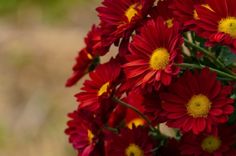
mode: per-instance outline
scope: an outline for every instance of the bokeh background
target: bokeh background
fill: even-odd
[[[74,63],[74,58],[77,54],[77,51],[84,46],[83,39],[91,25],[98,22],[95,9],[101,0],[0,0],[0,156],[63,156],[76,155],[74,151],[67,141],[67,137],[64,133],[67,119],[66,114],[76,108],[77,105],[73,96],[80,88],[81,82],[76,86],[72,88],[65,88],[64,84],[66,80],[71,73],[71,68]]]

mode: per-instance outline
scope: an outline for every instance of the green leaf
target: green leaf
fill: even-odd
[[[232,64],[236,62],[236,55],[232,53],[232,52],[229,47],[223,46],[221,46],[217,49],[219,50],[219,54],[218,59],[222,60],[226,66],[232,65]]]

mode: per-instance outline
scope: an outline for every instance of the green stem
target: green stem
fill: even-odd
[[[233,80],[236,80],[236,76],[234,75],[229,74],[214,68],[210,67],[208,67],[210,70],[215,72],[219,75],[224,77],[229,78]],[[186,63],[182,63],[180,64],[174,64],[180,67],[186,67],[190,68],[201,69],[208,66],[203,65],[199,64],[201,65],[193,64]]]
[[[210,58],[213,62],[214,63],[220,66],[220,68],[221,68],[226,71],[232,75],[236,76],[236,74],[227,68],[225,66],[223,62],[222,62],[218,59],[209,51],[191,42],[187,39],[186,38],[184,39],[185,43],[198,50],[205,54],[206,56]]]
[[[126,108],[130,109],[136,113],[142,118],[146,121],[152,131],[155,131],[155,129],[152,125],[150,120],[142,113],[136,108],[129,104],[123,101],[116,97],[111,98],[114,100],[112,101],[114,101],[121,105],[126,107]]]
[[[184,39],[184,42],[194,48],[200,51],[205,54],[205,55],[211,59],[217,64],[221,67],[222,67],[226,66],[220,61],[216,58],[215,57],[212,53],[205,49],[193,43],[186,39]]]

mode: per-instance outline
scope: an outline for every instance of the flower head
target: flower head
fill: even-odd
[[[152,152],[153,145],[152,141],[148,135],[148,129],[138,126],[140,127],[134,127],[131,129],[126,128],[122,129],[119,135],[114,136],[114,138],[112,138],[112,142],[109,143],[109,149],[108,153],[109,155],[118,156],[152,156]]]
[[[86,47],[81,50],[76,58],[76,62],[74,66],[73,67],[73,73],[71,77],[67,80],[66,85],[68,87],[72,86],[78,82],[81,78],[91,70],[93,70],[94,67],[92,66],[96,66],[97,61],[97,57],[100,56],[104,55],[108,51],[108,47],[107,47],[102,43],[101,36],[101,29],[98,27],[94,25],[93,25],[91,29],[92,30],[88,32],[87,37],[85,37],[84,41],[86,45]]]
[[[74,96],[76,96],[78,102],[80,102],[79,107],[82,108],[95,112],[96,111],[103,105],[107,104],[111,106],[112,103],[110,99],[109,99],[113,93],[117,84],[118,84],[118,78],[120,74],[120,66],[118,62],[114,60],[111,60],[110,62],[103,64],[99,65],[95,70],[89,74],[91,80],[86,80],[84,83],[84,87],[82,87],[82,92],[81,92]]]
[[[154,0],[118,0],[120,1],[114,0],[105,0],[101,3],[105,6],[98,7],[97,10],[99,14],[97,15],[100,17],[101,23],[101,27],[104,31],[103,30],[104,39],[108,46],[109,45],[110,45],[116,41],[123,37],[129,37],[137,25],[140,24],[141,20],[147,16],[148,10],[152,7]]]
[[[210,45],[218,44],[222,45],[226,45],[232,48],[233,52],[236,53],[236,13],[235,11],[236,1],[230,0],[207,0],[207,5],[212,9],[209,9],[203,6],[200,6],[196,7],[197,13],[199,18],[197,24],[198,27],[200,28],[198,32],[203,38],[209,39],[207,44]]]
[[[180,128],[182,131],[187,132],[191,131],[196,134],[205,131],[211,132],[212,126],[217,125],[221,123],[226,123],[228,120],[228,116],[233,113],[234,109],[233,104],[234,100],[228,97],[231,92],[232,87],[228,86],[223,86],[216,78],[216,73],[210,72],[208,68],[204,68],[200,73],[196,70],[193,74],[188,71],[174,83],[170,87],[168,92],[161,93],[161,98],[163,101],[162,106],[166,115],[167,121],[167,125],[171,127]]]
[[[84,112],[84,111],[79,109],[67,115],[72,119],[67,123],[68,127],[65,131],[66,134],[69,135],[69,141],[73,146],[76,150],[78,150],[80,156],[85,156],[93,154],[97,152],[96,150],[100,150],[97,147],[97,143],[99,139],[99,129],[97,123],[96,125],[96,120],[94,117],[90,116],[88,112]]]
[[[155,20],[150,20],[141,28],[140,33],[134,36],[129,48],[131,54],[126,57],[128,63],[123,65],[125,72],[127,80],[126,84],[128,89],[129,87],[136,88],[140,88],[153,87],[158,90],[162,84],[166,86],[170,84],[173,76],[177,75],[179,71],[178,67],[174,66],[174,63],[179,63],[182,61],[181,56],[179,51],[180,45],[181,47],[182,39],[178,31],[178,27],[174,26],[175,27],[168,28],[166,24],[162,18],[158,18]]]
[[[234,148],[233,147],[236,141],[235,142],[236,137],[235,132],[235,126],[221,126],[218,131],[208,134],[210,133],[203,133],[197,136],[190,133],[184,135],[181,141],[180,146],[180,150],[182,155],[189,155],[202,156],[217,155],[221,155],[234,156],[236,153],[236,149]]]

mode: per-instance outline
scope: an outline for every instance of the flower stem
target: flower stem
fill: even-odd
[[[211,52],[199,46],[198,45],[191,42],[187,39],[185,37],[184,41],[185,43],[194,48],[200,51],[205,54],[205,55],[211,59],[217,64],[221,67],[225,67],[225,66],[221,61],[216,58],[215,57]]]
[[[236,76],[236,74],[227,68],[225,66],[223,62],[222,62],[218,59],[209,51],[201,47],[185,38],[185,40],[184,38],[185,43],[194,48],[202,52],[203,53],[213,61],[213,63],[216,63],[214,64],[219,65],[219,67],[226,71],[232,75]]]
[[[123,106],[124,106],[129,109],[130,109],[136,113],[142,118],[146,121],[152,131],[155,131],[155,129],[152,125],[150,120],[142,113],[136,108],[129,104],[123,101],[116,97],[113,97],[112,100]]]
[[[210,70],[215,72],[219,75],[233,80],[236,80],[236,76],[234,75],[229,74],[214,68],[210,67],[208,67]],[[208,66],[203,65],[199,64],[201,65],[196,64],[183,63],[179,64],[174,64],[180,67],[186,67],[190,68],[201,69],[206,67]]]

